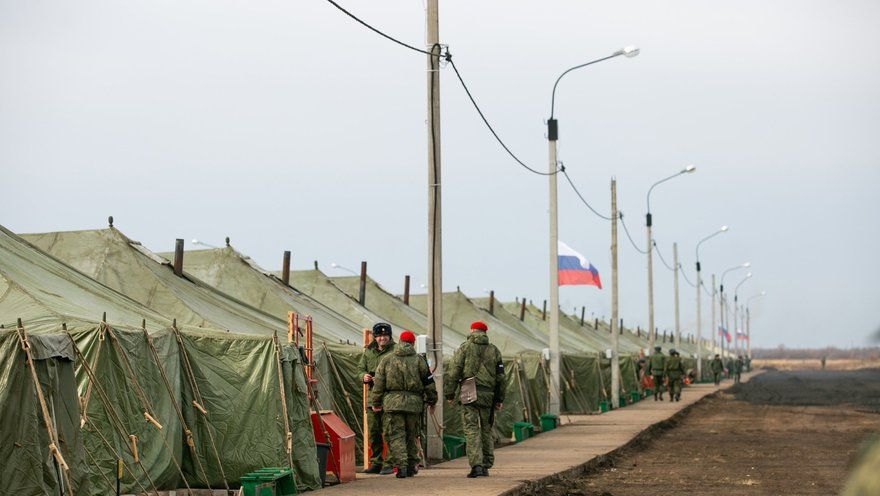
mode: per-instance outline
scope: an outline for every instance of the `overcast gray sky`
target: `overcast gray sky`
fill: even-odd
[[[157,251],[171,249],[176,236],[221,244],[224,237],[267,268],[279,267],[282,249],[292,249],[295,268],[306,268],[316,258],[332,276],[331,261],[353,268],[366,259],[372,276],[392,291],[401,291],[404,273],[425,283],[427,190],[425,57],[394,45],[349,20],[324,0],[268,1],[0,1],[0,175],[5,200],[0,223],[18,232],[100,228],[111,213],[122,231]],[[608,212],[610,176],[618,177],[620,204],[637,243],[644,244],[645,193],[650,184],[690,163],[699,171],[656,188],[652,199],[656,240],[671,264],[671,242],[679,241],[683,265],[693,281],[694,242],[726,223],[731,231],[704,244],[701,255],[705,275],[749,260],[756,276],[740,289],[744,297],[766,289],[767,298],[752,301],[754,346],[864,345],[879,326],[880,136],[880,4],[874,1],[612,2],[441,1],[440,34],[486,114],[516,153],[535,167],[546,168],[545,127],[553,81],[562,70],[632,44],[643,50],[635,59],[618,58],[568,75],[558,88],[559,158],[595,208]],[[505,300],[525,295],[539,304],[547,295],[547,179],[526,173],[502,152],[472,110],[450,67],[442,72],[444,287],[480,296],[489,287]],[[560,184],[560,238],[592,260],[607,289],[562,287],[560,300],[567,310],[583,304],[598,316],[610,314],[610,225],[586,211],[566,185]],[[340,0],[343,5],[380,28],[412,44],[424,43],[424,4],[419,0]],[[621,238],[621,313],[627,325],[646,324],[646,260]],[[673,327],[672,274],[655,258],[657,324],[664,329]],[[691,333],[695,324],[695,291],[682,281],[682,324]],[[732,289],[742,274],[732,273],[726,283]]]

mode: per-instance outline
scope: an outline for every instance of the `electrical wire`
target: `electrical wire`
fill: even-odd
[[[344,8],[333,0],[326,0],[332,5],[352,19],[368,29],[385,38],[399,45],[414,51],[427,55],[433,55],[430,51],[423,50],[403,42],[385,33],[362,20]]]
[[[624,216],[622,212],[619,215],[620,222],[623,227],[625,233],[631,244],[635,250],[642,254],[646,254],[649,252],[646,250],[641,250],[638,246],[634,241],[624,221]]]
[[[564,166],[562,166],[559,170],[567,180],[572,189],[578,197],[589,210],[597,216],[605,220],[612,220],[611,217],[600,213],[593,208],[586,200],[580,192],[576,187],[568,174]],[[622,220],[622,215],[620,217]]]
[[[683,277],[686,283],[692,287],[693,289],[697,286],[689,280],[686,274],[686,271],[682,270],[678,271]],[[679,264],[679,268],[682,269],[681,264]]]
[[[368,29],[394,43],[411,50],[435,58],[444,60],[452,66],[458,80],[476,111],[495,139],[510,157],[522,167],[533,174],[544,176],[552,176],[562,172],[570,186],[581,201],[593,214],[605,220],[611,220],[611,217],[600,213],[589,204],[574,184],[562,165],[552,172],[543,172],[528,165],[518,158],[501,138],[490,123],[471,92],[452,58],[452,55],[447,48],[446,53],[442,53],[442,47],[439,53],[433,53],[437,46],[433,46],[431,51],[423,50],[399,40],[374,27],[356,16],[333,0],[326,1],[350,18]],[[624,229],[635,249],[641,253],[648,253],[638,248],[632,240],[624,223]],[[433,113],[429,120],[433,130],[434,118]],[[431,92],[435,91],[432,78],[432,85]],[[432,150],[434,157],[436,157],[436,150]],[[623,216],[621,214],[620,218],[622,223]],[[432,70],[436,70],[432,64]]]
[[[453,69],[461,85],[475,109],[484,123],[496,140],[508,154],[512,158],[521,166],[530,172],[538,175],[547,176],[557,175],[560,172],[564,172],[564,168],[557,167],[553,172],[542,172],[527,165],[515,155],[499,136],[487,119],[475,100],[467,85],[463,79],[455,63],[452,59],[452,55],[447,50],[446,59]]]
[[[662,255],[657,245],[655,240],[652,239],[652,244],[654,252],[656,253],[663,264],[669,270],[674,272],[674,268],[668,264]]]

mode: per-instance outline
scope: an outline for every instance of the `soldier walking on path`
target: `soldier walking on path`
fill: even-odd
[[[710,364],[710,368],[713,374],[714,378],[714,383],[716,386],[720,384],[721,376],[723,372],[724,368],[723,363],[719,355],[716,354]]]
[[[390,324],[384,323],[377,323],[372,328],[373,341],[365,347],[359,361],[359,368],[363,382],[373,388],[377,368],[381,359],[393,352],[395,348]],[[383,466],[383,415],[381,411],[375,412],[366,405],[368,429],[366,434],[370,449],[369,467],[363,473],[388,475],[394,472],[391,465]]]
[[[665,366],[667,358],[662,352],[661,346],[654,346],[654,352],[650,357],[647,363],[647,373],[653,377],[654,389],[653,387],[655,401],[663,401],[663,380],[665,372]]]
[[[419,433],[420,419],[426,405],[432,412],[438,397],[432,374],[424,358],[416,354],[414,347],[415,337],[411,331],[403,331],[400,336],[400,342],[392,353],[382,358],[376,370],[371,398],[372,410],[377,413],[382,412],[383,420],[383,431],[388,447],[386,465],[397,468],[396,478],[414,477],[418,471],[419,457],[417,439]]]
[[[735,384],[740,382],[741,374],[743,370],[743,366],[744,364],[742,356],[738,356],[734,364],[734,382]]]
[[[679,353],[675,349],[670,349],[670,356],[666,359],[665,372],[668,379],[668,385],[670,397],[670,401],[680,401],[682,385],[681,386],[682,377],[684,370]]]
[[[503,362],[499,349],[489,342],[486,323],[474,321],[471,325],[471,334],[453,355],[449,371],[444,384],[444,395],[449,402],[457,401],[461,404],[462,426],[466,440],[466,450],[471,470],[467,477],[472,478],[489,475],[489,470],[494,464],[494,450],[493,427],[495,411],[502,408],[506,387]]]

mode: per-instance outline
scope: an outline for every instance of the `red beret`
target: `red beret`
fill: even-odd
[[[415,343],[415,336],[413,332],[406,330],[400,334],[399,339],[400,341],[407,342],[411,344]]]
[[[471,330],[476,330],[487,331],[488,329],[487,325],[483,322],[479,321],[475,321],[470,325]]]

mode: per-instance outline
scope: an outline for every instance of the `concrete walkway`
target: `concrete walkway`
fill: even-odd
[[[369,496],[466,494],[470,496],[491,496],[516,493],[527,487],[528,483],[563,472],[575,469],[626,444],[640,433],[653,425],[663,421],[715,391],[729,387],[733,382],[728,380],[717,387],[712,384],[693,385],[685,389],[680,402],[656,402],[650,399],[599,415],[562,415],[563,426],[520,443],[497,449],[495,453],[496,460],[490,476],[473,479],[465,478],[470,468],[465,457],[435,465],[428,469],[423,469],[415,478],[397,479],[392,475],[384,476],[358,474],[358,481],[326,488],[321,491],[321,495],[354,494]],[[747,381],[752,374],[743,374],[743,381]]]

